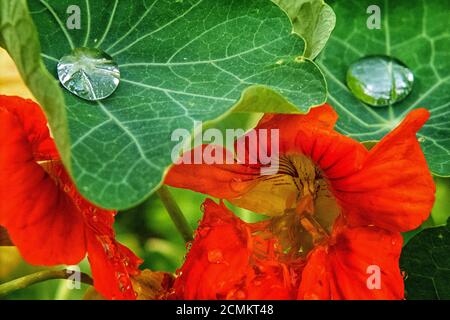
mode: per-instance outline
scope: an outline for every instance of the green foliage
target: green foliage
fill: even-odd
[[[28,2],[33,20],[39,31],[43,59],[48,70],[55,76],[57,60],[77,46],[100,47],[118,62],[121,72],[121,83],[117,91],[109,98],[96,102],[87,102],[53,85],[29,86],[33,93],[54,98],[50,101],[39,99],[46,110],[59,111],[56,123],[54,117],[48,117],[53,129],[66,120],[64,109],[67,113],[70,138],[61,130],[53,130],[60,146],[71,146],[70,160],[73,177],[81,193],[95,203],[108,208],[128,208],[142,201],[157,188],[167,167],[171,162],[171,151],[176,142],[171,141],[171,133],[178,128],[193,129],[194,121],[212,121],[231,111],[274,112],[300,112],[323,103],[326,98],[326,85],[322,74],[313,62],[301,56],[305,49],[304,40],[292,32],[292,27],[287,16],[274,4],[267,0],[239,1],[190,0],[184,1],[125,2],[101,0],[97,1],[81,0],[43,0]],[[18,47],[13,57],[20,69],[30,65],[40,65],[38,40],[33,27],[23,1],[18,1],[14,13],[21,22],[13,28],[16,34],[28,34],[24,46]],[[82,13],[80,30],[66,29],[67,9],[70,5],[78,5]],[[30,83],[28,72],[22,72],[23,77]],[[1,1],[2,7],[9,8],[8,1]],[[69,153],[67,149],[60,149],[66,157]],[[8,32],[8,28],[3,28],[3,39]],[[35,54],[26,56],[32,47]]]
[[[423,0],[414,2],[403,0],[387,0],[378,4],[381,10],[381,29],[367,29],[367,20],[370,15],[366,13],[367,8],[375,2],[368,0],[349,0],[330,3],[338,18],[336,27],[325,48],[317,60],[327,79],[329,93],[328,100],[336,109],[339,114],[338,129],[343,133],[361,141],[370,140],[378,140],[396,126],[410,110],[420,107],[424,107],[431,111],[431,117],[419,134],[424,152],[432,172],[437,175],[450,176],[450,129],[448,125],[450,121],[450,86],[448,50],[450,46],[450,21],[448,17],[449,0]],[[413,71],[415,78],[412,94],[402,102],[386,108],[371,108],[357,100],[350,92],[345,83],[347,69],[353,61],[370,54],[385,54],[400,59]]]
[[[407,299],[450,299],[450,219],[446,226],[428,229],[423,231],[410,240],[403,250],[400,263],[401,267],[406,273],[405,286]]]
[[[336,20],[336,16],[333,10],[322,0],[273,0],[283,9],[284,9],[291,19],[294,31],[303,37],[306,42],[306,49],[305,56],[312,59],[316,57],[325,46],[335,26]]]

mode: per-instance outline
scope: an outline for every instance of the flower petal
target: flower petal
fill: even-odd
[[[204,211],[204,217],[198,229],[194,240],[181,270],[181,274],[176,280],[174,286],[177,297],[184,299],[223,299],[239,285],[247,270],[250,253],[247,247],[248,233],[239,222],[238,218],[236,217],[222,205],[218,205],[208,198],[203,205]]]
[[[308,256],[307,263],[303,271],[298,294],[297,299],[302,300],[328,300],[331,298],[330,285],[330,273],[328,269],[328,260],[326,248],[321,246],[312,251]]]
[[[88,248],[88,257],[96,290],[108,299],[116,299],[133,300],[137,298],[133,288],[131,280],[131,276],[139,274],[138,266],[143,262],[127,248],[114,240],[115,239],[107,235],[98,234],[97,231],[90,230],[87,234]]]
[[[54,142],[50,135],[47,121],[44,114],[39,106],[31,100],[13,96],[8,96],[0,95],[0,109],[17,118],[23,128],[23,132],[32,150],[33,156],[36,161],[47,160],[59,160],[60,158]]]
[[[86,251],[84,233],[84,226],[82,217],[69,197],[43,168],[35,161],[34,154],[40,154],[40,148],[48,138],[48,128],[43,125],[39,107],[29,101],[23,105],[24,110],[20,109],[14,97],[12,105],[6,104],[9,100],[1,96],[0,111],[0,138],[2,142],[0,146],[0,199],[0,224],[7,228],[12,241],[19,249],[25,260],[33,264],[47,265],[64,264],[77,264],[84,256]],[[30,119],[19,114],[30,111]],[[60,166],[59,162],[53,162],[53,166]],[[38,147],[34,148],[30,143],[36,143]]]
[[[400,125],[377,144],[370,152],[357,173],[340,178],[331,180],[331,184],[340,203],[347,215],[349,223],[353,225],[373,225],[393,231],[406,231],[414,229],[420,225],[429,215],[434,202],[435,185],[416,137],[416,133],[428,119],[430,113],[425,109],[416,109],[410,113]]]
[[[247,142],[244,155],[237,153],[236,155],[220,146],[203,145],[188,152],[181,157],[181,163],[171,167],[165,179],[165,183],[175,187],[184,188],[207,194],[214,197],[227,200],[241,207],[260,213],[271,215],[278,215],[283,213],[286,208],[292,206],[298,191],[294,180],[288,175],[280,176],[275,180],[267,178],[271,176],[262,176],[260,169],[264,167],[259,160],[260,153],[258,148],[271,150],[271,136],[269,131],[265,139],[259,136],[259,130],[265,130],[276,129],[280,130],[280,146],[281,152],[288,152],[293,148],[298,129],[306,126],[308,132],[315,128],[322,130],[327,133],[331,130],[337,119],[337,115],[329,105],[325,105],[318,107],[312,108],[308,114],[296,115],[280,115],[266,114],[255,129],[257,140],[252,141],[252,145],[256,146],[256,157],[250,153],[250,149]],[[196,153],[202,155],[206,150],[225,164],[193,164]],[[234,159],[231,164],[226,164],[226,159]],[[244,136],[236,144],[246,141]],[[238,152],[239,147],[235,147]]]
[[[259,176],[259,169],[235,163],[231,164],[225,164],[227,154],[232,154],[227,150],[221,146],[213,145],[204,145],[195,148],[187,152],[181,157],[182,162],[171,167],[165,179],[165,184],[175,187],[188,189],[210,195],[217,198],[226,199],[234,198],[240,196],[244,190],[249,187],[253,180]],[[220,154],[224,164],[194,164],[192,160],[195,153],[202,153],[208,147],[213,155]],[[236,182],[243,182],[239,187],[233,187]],[[230,159],[235,159],[232,155]]]
[[[399,259],[403,241],[400,234],[387,231],[374,227],[359,227],[353,228],[343,227],[334,235],[334,242],[327,247],[318,247],[309,255],[307,264],[303,272],[298,298],[303,299],[348,299],[352,300],[373,299],[403,299],[404,295],[403,279],[399,267]]]
[[[199,227],[185,262],[174,285],[175,297],[181,299],[287,299],[293,297],[293,288],[290,270],[287,263],[283,263],[277,260],[274,254],[274,242],[264,240],[252,234],[251,227],[237,217],[222,204],[218,205],[208,198],[204,203],[204,217]]]

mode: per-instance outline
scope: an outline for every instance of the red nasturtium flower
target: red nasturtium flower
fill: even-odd
[[[183,299],[249,299],[253,300],[266,299],[295,299],[297,294],[298,278],[303,262],[299,260],[291,260],[283,255],[281,248],[275,240],[266,237],[257,224],[249,224],[244,222],[227,209],[223,203],[217,204],[208,198],[202,206],[204,212],[204,216],[197,231],[193,242],[179,276],[176,280],[173,288],[174,298]]]
[[[113,227],[115,212],[99,208],[90,203],[79,194],[63,166],[53,140],[50,136],[46,119],[38,105],[31,101],[16,97],[0,96],[0,224],[7,228],[9,235],[26,261],[39,265],[76,264],[87,255],[90,263],[96,289],[107,298],[126,299],[135,299],[130,277],[137,274],[141,260],[127,248],[116,241]]]
[[[249,264],[257,267],[262,263],[246,257],[252,252],[244,245],[252,242],[249,228],[263,240],[275,239],[287,259],[287,266],[293,263],[302,267],[296,298],[301,299],[402,299],[404,295],[403,281],[398,262],[402,244],[401,232],[416,228],[429,216],[434,200],[435,185],[416,137],[417,132],[429,117],[427,109],[417,109],[409,113],[404,121],[369,151],[360,143],[333,130],[337,115],[329,105],[313,108],[307,115],[265,115],[255,129],[279,129],[279,168],[276,174],[260,175],[261,165],[238,161],[233,164],[179,164],[172,167],[165,180],[168,185],[189,189],[211,195],[252,211],[273,217],[263,223],[253,226],[231,219],[226,209],[216,209],[215,221],[230,221],[212,223],[208,211],[174,287],[182,298],[236,298],[236,290],[246,293],[241,296],[250,297],[254,288],[238,283],[232,276],[248,272],[249,266],[244,267],[238,256]],[[368,269],[371,265],[378,267],[381,273],[381,288],[368,286]],[[216,247],[221,253],[224,263],[210,264],[199,251],[214,252]],[[206,228],[221,228],[227,231],[201,231]],[[218,291],[210,280],[221,284],[222,291]],[[224,152],[219,145],[208,151]],[[267,298],[277,298],[282,296],[268,293]],[[286,295],[290,295],[292,282],[287,287]],[[281,269],[283,255],[277,254]],[[187,153],[182,159],[192,158],[192,153]],[[268,273],[262,272],[262,277],[273,277]],[[244,158],[251,159],[248,152]],[[205,271],[200,273],[193,268]]]

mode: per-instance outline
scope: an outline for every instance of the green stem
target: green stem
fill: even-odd
[[[13,244],[10,239],[7,232],[6,228],[0,226],[0,246],[13,246]]]
[[[0,297],[8,294],[17,290],[26,288],[34,284],[48,280],[55,279],[67,279],[73,275],[73,271],[70,271],[66,269],[60,270],[46,270],[38,272],[33,274],[27,275],[17,279],[1,284],[0,285]],[[91,277],[87,274],[81,273],[80,279],[82,283],[93,285],[93,281]]]
[[[179,232],[182,236],[185,241],[188,242],[193,240],[193,231],[178,205],[167,187],[163,185],[157,192],[160,198],[176,227]]]

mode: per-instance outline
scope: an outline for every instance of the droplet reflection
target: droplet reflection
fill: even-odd
[[[120,72],[117,64],[111,56],[100,50],[95,48],[90,48],[83,47],[76,48],[69,54],[61,58],[57,66],[58,77],[62,85],[70,92],[84,99],[93,101],[103,99],[111,95],[116,89],[120,82]]]
[[[372,106],[384,106],[391,105],[402,100],[408,96],[412,89],[414,80],[414,76],[411,70],[405,64],[394,58],[382,55],[374,55],[361,58],[352,64],[347,71],[347,84],[352,93],[361,101]]]

